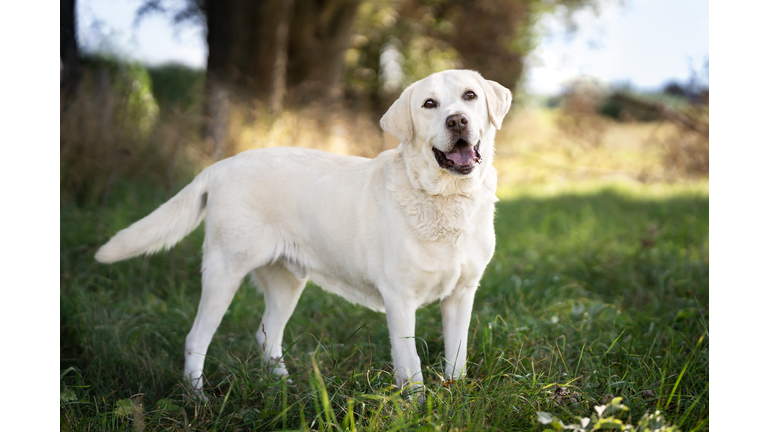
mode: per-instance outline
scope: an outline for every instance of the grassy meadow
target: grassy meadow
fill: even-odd
[[[154,133],[114,136],[105,158],[93,149],[90,165],[73,165],[80,177],[69,173],[68,147],[89,140],[81,134],[69,139],[70,123],[62,119],[62,187],[60,255],[60,422],[62,430],[367,430],[543,431],[543,411],[571,424],[596,413],[594,408],[620,396],[628,409],[616,415],[623,423],[636,425],[645,413],[661,412],[665,420],[686,431],[708,430],[709,416],[709,199],[707,178],[683,175],[664,157],[677,133],[669,124],[604,122],[600,140],[573,135],[558,126],[558,109],[521,109],[511,113],[498,137],[496,166],[500,175],[496,220],[497,249],[477,292],[470,331],[467,379],[447,383],[442,377],[443,342],[438,303],[422,308],[417,315],[417,344],[425,372],[426,400],[422,403],[401,397],[392,384],[392,369],[385,315],[353,305],[309,283],[285,331],[286,362],[293,375],[290,383],[265,373],[254,338],[265,302],[255,287],[243,283],[211,343],[206,364],[208,405],[188,401],[182,380],[184,339],[194,319],[200,295],[202,226],[169,252],[104,266],[92,260],[95,252],[111,235],[154,210],[206,163],[198,154],[191,111],[164,109],[162,99]],[[315,132],[293,112],[276,119],[235,123],[229,152],[305,139]],[[380,135],[360,151],[351,145],[354,135],[333,135],[328,149],[360,155],[393,145]],[[349,126],[355,122],[338,116],[336,123]]]

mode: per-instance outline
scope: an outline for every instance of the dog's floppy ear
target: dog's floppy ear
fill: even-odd
[[[490,120],[493,126],[500,130],[502,121],[510,108],[512,99],[512,94],[510,90],[494,81],[488,80],[481,78],[480,80],[486,96],[487,107]]]
[[[413,86],[409,86],[392,105],[380,120],[380,126],[384,131],[397,138],[403,143],[409,143],[413,136],[413,129],[410,110],[410,102]]]

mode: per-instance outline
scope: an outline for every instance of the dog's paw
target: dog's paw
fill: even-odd
[[[206,405],[210,402],[209,398],[205,393],[205,392],[199,389],[192,389],[187,393],[183,395],[184,401],[198,405]]]
[[[269,361],[267,365],[271,373],[276,375],[283,376],[288,376],[289,374],[284,362],[282,359],[273,357]]]
[[[422,391],[418,391],[420,392],[416,392],[410,393],[406,395],[401,394],[405,400],[409,402],[414,403],[414,402],[419,404],[422,405],[426,402],[426,396],[424,392]]]
[[[293,384],[293,381],[289,378],[288,378],[290,374],[284,363],[281,359],[277,358],[271,358],[266,366],[268,371],[274,376],[281,378],[285,378],[289,384]]]
[[[420,404],[426,403],[425,387],[420,383],[410,383],[402,388],[400,393],[403,398],[410,402],[417,402]]]

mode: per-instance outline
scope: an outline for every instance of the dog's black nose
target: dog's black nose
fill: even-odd
[[[463,131],[468,126],[469,120],[467,116],[463,114],[455,114],[447,117],[446,122],[446,127],[451,130],[458,132]]]

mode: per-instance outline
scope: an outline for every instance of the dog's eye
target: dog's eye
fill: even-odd
[[[437,103],[435,100],[431,99],[427,99],[424,103],[422,107],[425,108],[435,108],[437,107]]]
[[[465,92],[463,98],[466,100],[471,100],[476,98],[477,96],[473,91],[469,90],[470,91]]]

